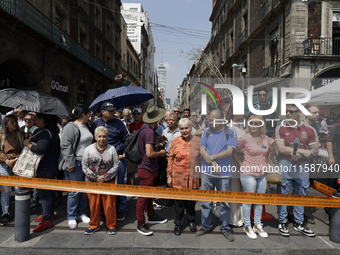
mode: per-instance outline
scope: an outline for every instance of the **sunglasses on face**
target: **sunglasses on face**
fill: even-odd
[[[133,115],[140,115],[142,113],[136,112],[138,113],[133,113]]]
[[[299,110],[294,110],[296,111],[292,110],[286,110],[286,113],[294,114],[293,113],[299,112]]]
[[[181,111],[174,111],[174,113],[179,113]]]
[[[249,125],[254,126],[259,126],[262,124],[258,122],[249,122]]]
[[[199,115],[190,115],[193,117],[197,117]]]
[[[264,97],[268,95],[266,94],[260,94],[257,96],[262,97]]]

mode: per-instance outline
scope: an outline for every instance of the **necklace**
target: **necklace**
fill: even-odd
[[[102,153],[105,151],[106,147],[104,149],[100,149],[96,143],[96,147],[99,152]]]

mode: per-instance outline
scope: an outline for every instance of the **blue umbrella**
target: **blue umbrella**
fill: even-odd
[[[94,111],[101,111],[101,107],[102,103],[109,101],[118,109],[141,104],[155,97],[152,94],[152,93],[142,88],[137,86],[133,86],[127,87],[124,86],[116,89],[111,89],[100,95],[93,101],[89,108]]]

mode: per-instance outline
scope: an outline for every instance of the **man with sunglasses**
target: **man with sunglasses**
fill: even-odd
[[[171,112],[176,114],[178,117],[178,122],[181,118],[181,111],[179,107],[177,106],[173,107],[173,108]]]
[[[310,174],[309,171],[310,166],[308,160],[315,156],[317,156],[319,152],[319,145],[318,136],[314,128],[309,125],[305,122],[301,122],[300,117],[302,112],[294,105],[287,104],[286,109],[286,114],[287,120],[276,128],[275,135],[276,144],[279,152],[279,168],[281,169],[282,183],[277,185],[277,194],[290,194],[292,186],[294,195],[308,195],[309,187],[310,186],[309,179]],[[304,221],[304,206],[294,206],[293,212],[294,214],[294,230],[295,230],[309,237],[314,237],[315,233],[307,227]],[[290,235],[287,223],[287,217],[288,215],[287,206],[281,205],[277,207],[278,209],[278,219],[279,223],[278,227],[280,235],[287,237]],[[297,150],[293,149],[297,147]]]
[[[272,106],[271,102],[269,102],[267,101],[268,95],[268,90],[265,88],[263,88],[258,91],[258,96],[259,100],[258,102],[254,104],[254,108],[258,110],[267,110],[271,108]],[[276,126],[276,122],[275,120],[272,124],[272,121],[267,121],[265,122],[267,131],[266,134],[269,137],[274,137],[274,134]],[[264,115],[262,116],[264,120],[269,119],[278,119],[277,109],[272,114],[268,115]],[[252,115],[250,112],[247,115],[247,119]]]
[[[25,124],[25,125],[20,128],[20,130],[26,133],[29,132],[32,134],[33,134],[34,130],[38,128],[35,126],[36,118],[36,114],[34,112],[30,112],[26,114],[24,118]]]
[[[132,123],[128,125],[130,133],[134,133],[133,132],[138,130],[144,125],[144,121],[142,120],[143,114],[141,108],[137,107],[135,107],[132,112],[134,120]],[[137,171],[137,166],[138,164],[133,163],[128,160],[127,161],[127,166],[128,180],[128,184],[130,185],[134,185],[135,177],[136,169]],[[127,198],[130,199],[131,197]]]

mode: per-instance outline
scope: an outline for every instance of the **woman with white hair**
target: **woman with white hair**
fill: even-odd
[[[187,189],[198,189],[200,186],[200,174],[195,172],[195,166],[200,166],[200,155],[199,150],[200,138],[196,136],[191,136],[191,121],[187,118],[182,118],[179,122],[179,127],[181,136],[174,138],[172,141],[170,149],[167,170],[167,182],[169,187]],[[178,236],[181,234],[184,221],[184,209],[186,212],[186,216],[190,230],[193,232],[197,232],[197,227],[195,221],[195,201],[178,200],[174,200],[175,206],[175,217],[174,221],[175,223],[174,234]]]
[[[119,161],[117,152],[114,146],[107,143],[108,135],[108,129],[102,126],[100,126],[95,129],[94,135],[97,143],[92,144],[86,148],[83,154],[82,161],[83,172],[85,173],[86,181],[102,183],[110,183],[114,185],[119,166]],[[85,235],[91,235],[100,229],[100,213],[101,199],[102,202],[106,219],[106,225],[109,229],[109,234],[114,236],[117,232],[116,227],[116,196],[112,195],[88,193],[89,202],[91,214],[91,220],[89,224],[89,228],[85,231]]]

